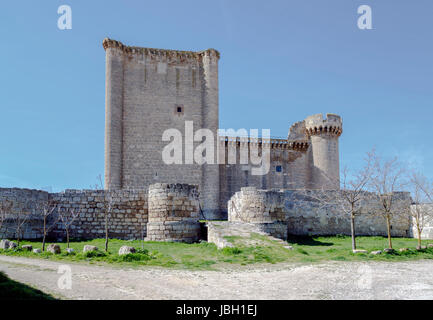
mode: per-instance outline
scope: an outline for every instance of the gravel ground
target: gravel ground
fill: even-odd
[[[4,271],[13,279],[33,286],[62,299],[217,299],[336,299],[433,299],[433,260],[425,260],[406,262],[371,262],[367,263],[349,262],[332,262],[323,264],[307,265],[284,264],[248,267],[233,267],[224,271],[191,271],[156,268],[136,269],[97,266],[88,264],[69,263],[72,273],[72,289],[59,289],[58,281],[62,274],[58,273],[59,267],[66,263],[18,257],[0,256],[0,270]]]

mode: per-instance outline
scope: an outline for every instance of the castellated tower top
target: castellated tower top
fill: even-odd
[[[322,114],[317,114],[308,117],[305,119],[305,123],[306,133],[308,136],[325,134],[336,135],[338,138],[342,133],[342,120],[340,116],[335,114],[327,114],[325,120]]]
[[[120,50],[125,53],[130,54],[142,54],[154,58],[159,57],[163,58],[164,56],[170,63],[174,60],[178,61],[183,62],[187,60],[200,60],[203,56],[211,57],[220,58],[220,53],[216,50],[211,48],[206,50],[196,52],[192,51],[185,51],[164,49],[146,48],[142,47],[128,46],[119,41],[106,38],[103,41],[103,46],[106,51],[109,48],[115,48]]]

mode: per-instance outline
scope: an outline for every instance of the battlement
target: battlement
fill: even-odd
[[[147,48],[143,47],[127,46],[122,43],[123,42],[106,38],[103,41],[103,47],[106,51],[109,48],[115,48],[120,50],[124,53],[129,54],[141,54],[155,60],[163,59],[169,62],[183,62],[193,60],[201,60],[204,56],[217,58],[218,60],[220,57],[220,53],[216,50],[211,48],[206,50],[196,52],[192,51],[185,51],[165,49]]]
[[[307,139],[306,134],[306,132],[305,121],[299,121],[295,123],[290,127],[288,137],[289,140],[303,140]]]
[[[262,147],[263,146],[269,147],[271,149],[282,149],[302,151],[306,151],[309,146],[309,142],[306,140],[296,140],[282,139],[272,138],[268,139],[264,138],[240,137],[224,136],[219,136],[219,140],[227,145],[235,145],[240,146],[241,144],[245,144]]]
[[[327,114],[325,120],[322,114],[317,114],[307,117],[305,120],[305,128],[307,136],[317,135],[324,134],[329,134],[339,136],[342,134],[342,120],[340,116],[333,114]]]

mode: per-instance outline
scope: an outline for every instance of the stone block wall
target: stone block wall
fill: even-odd
[[[314,193],[324,191],[310,190],[311,198],[293,190],[258,190],[253,187],[243,188],[232,197],[228,204],[229,212],[229,221],[254,223],[262,225],[262,229],[276,237],[285,238],[288,234],[299,235],[332,235],[341,234],[350,235],[350,217],[336,206],[324,206],[313,197]],[[386,223],[384,218],[380,213],[380,202],[371,194],[370,200],[363,202],[363,212],[355,218],[357,235],[386,236]],[[411,224],[409,212],[411,203],[410,193],[401,192],[396,194],[399,211],[392,217],[392,236],[411,237]],[[326,191],[327,192],[341,193],[342,191],[335,191]]]
[[[42,208],[49,200],[57,207],[48,220],[48,226],[54,225],[48,236],[57,239],[62,239],[66,237],[64,226],[59,220],[58,210],[74,210],[79,215],[70,226],[70,237],[86,239],[101,238],[105,236],[105,214],[104,199],[112,198],[112,209],[109,215],[109,232],[110,238],[129,239],[139,239],[146,234],[146,226],[148,218],[147,209],[147,190],[116,190],[112,191],[98,190],[66,190],[60,193],[49,193],[44,191],[23,189],[8,189],[0,188],[0,200],[8,199],[13,201],[14,205],[13,210],[7,214],[7,220],[0,232],[0,238],[15,238],[14,218],[18,212],[30,215],[24,226],[22,237],[26,239],[38,239],[42,238],[43,222]]]
[[[112,207],[108,216],[110,238],[129,239],[139,239],[146,235],[146,225],[148,220],[147,199],[147,189],[135,190],[114,190],[110,191],[102,190],[65,190],[64,192],[51,194],[50,197],[57,206],[57,209],[64,210],[72,209],[79,212],[79,216],[74,220],[70,230],[70,236],[74,238],[80,238],[89,239],[105,237],[105,206],[110,200],[112,203]],[[63,224],[59,222],[50,234],[57,238],[65,238],[65,232]]]
[[[200,239],[200,227],[199,220],[200,212],[198,187],[186,184],[173,184],[157,183],[146,189],[92,190],[67,190],[63,192],[51,194],[43,191],[22,189],[0,189],[0,200],[7,199],[12,200],[14,205],[4,226],[0,231],[0,238],[16,238],[15,232],[13,228],[13,218],[18,212],[28,214],[30,218],[25,225],[22,236],[26,239],[40,239],[42,235],[43,220],[42,209],[44,204],[50,202],[57,207],[47,222],[49,226],[54,226],[49,233],[49,237],[63,240],[66,236],[65,227],[59,219],[59,211],[79,213],[77,217],[70,226],[70,237],[84,239],[105,238],[105,211],[109,203],[111,207],[108,215],[109,237],[121,239],[140,239],[147,236],[147,240],[162,241],[178,241],[193,242]]]
[[[324,206],[314,199],[308,198],[300,197],[293,191],[284,191],[285,210],[288,214],[287,219],[289,234],[302,235],[334,235],[339,234],[350,235],[350,218],[349,214],[342,212],[341,208],[334,206]],[[387,234],[385,217],[381,214],[380,200],[370,193],[366,200],[362,204],[362,212],[355,219],[356,235],[381,236],[386,236]],[[391,232],[392,236],[403,237],[410,237],[411,224],[409,214],[411,199],[409,192],[397,192],[395,203],[398,210],[393,216],[391,220]],[[340,193],[343,191],[325,191],[328,192]],[[317,190],[310,193],[314,193],[323,192]]]
[[[0,188],[0,201],[8,200],[12,201],[13,205],[10,212],[6,213],[6,219],[0,229],[0,237],[9,238],[13,238],[17,236],[17,222],[16,218],[18,213],[19,214],[27,216],[26,222],[23,226],[21,237],[28,239],[36,239],[42,237],[42,225],[43,221],[40,214],[42,206],[49,198],[49,193],[44,191],[38,190],[14,188]]]
[[[149,218],[147,234],[147,240],[156,241],[178,241],[193,242],[199,240],[200,236],[199,211],[199,199],[197,186],[182,184],[172,184],[159,183],[149,186]]]

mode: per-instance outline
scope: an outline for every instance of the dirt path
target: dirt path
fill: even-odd
[[[59,266],[66,263],[17,257],[0,256],[0,270],[4,271],[13,279],[36,287],[57,297],[69,299],[273,299],[433,299],[433,261],[426,260],[410,262],[377,262],[371,263],[340,262],[299,266],[284,264],[270,266],[227,270],[223,271],[190,271],[153,268],[143,269],[121,269],[83,264],[68,263],[72,271],[72,289],[59,289],[57,282],[62,275],[58,273]]]

